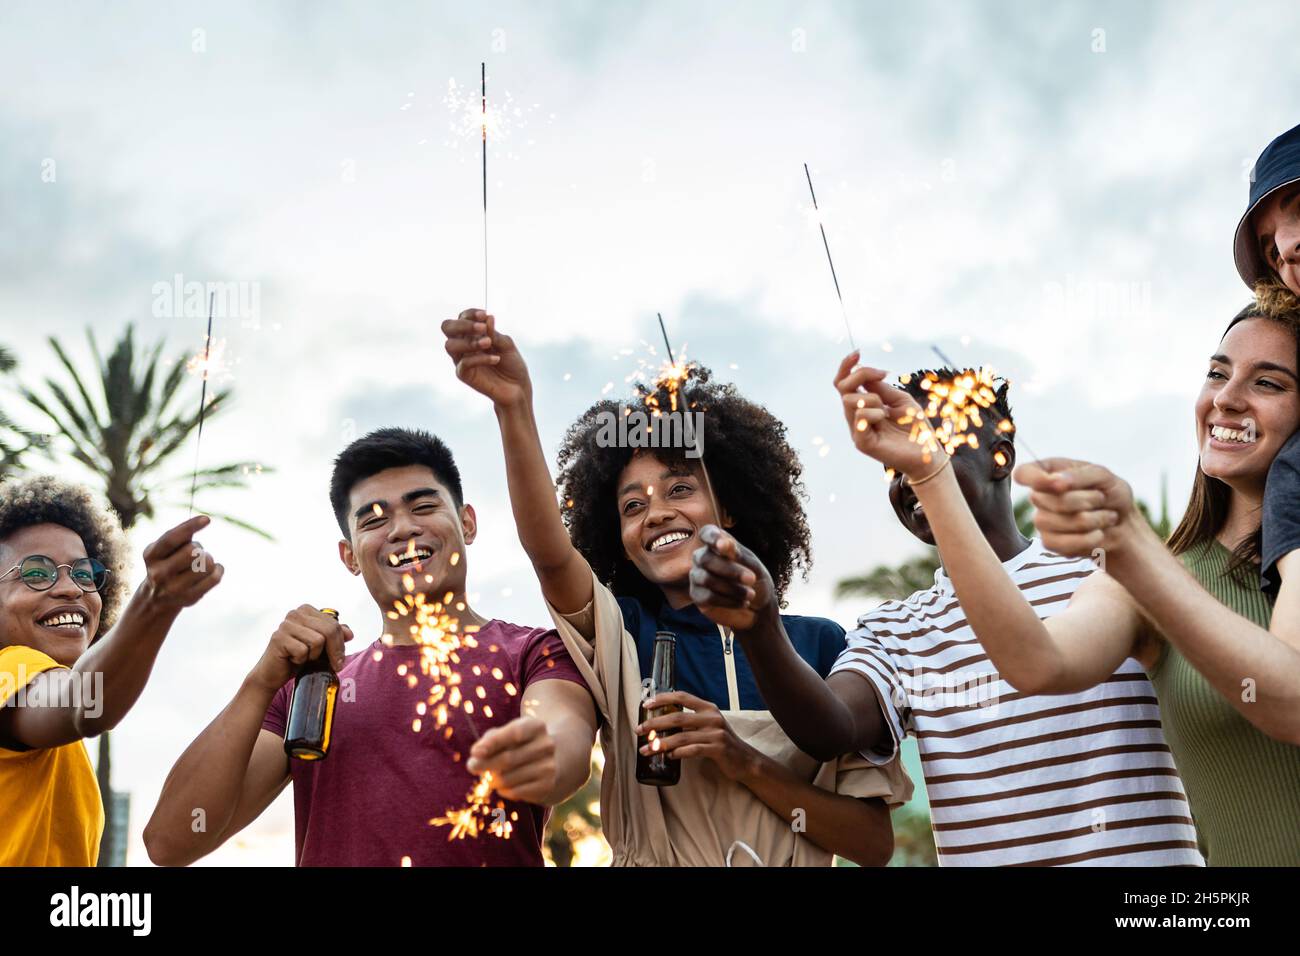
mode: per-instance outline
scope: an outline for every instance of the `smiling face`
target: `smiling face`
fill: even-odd
[[[1278,189],[1263,201],[1252,217],[1252,221],[1260,252],[1266,264],[1293,293],[1300,295],[1300,183],[1294,183]]]
[[[20,571],[14,571],[0,583],[0,645],[24,645],[42,652],[65,666],[71,666],[87,648],[98,627],[102,604],[100,593],[83,591],[72,580],[68,568],[60,567],[54,586],[44,591],[34,591],[20,580]],[[68,565],[89,555],[78,533],[60,525],[43,523],[19,529],[0,543],[0,573],[7,571],[28,556],[39,554],[51,557],[57,565]]]
[[[361,575],[376,603],[386,612],[408,593],[425,593],[440,601],[447,590],[463,595],[466,576],[466,547],[476,536],[476,519],[471,505],[458,509],[450,491],[434,475],[432,469],[421,464],[386,469],[357,482],[349,491],[348,521],[351,540],[339,542],[340,557],[352,573]],[[414,592],[408,592],[402,581],[409,574],[415,584]]]
[[[685,590],[692,563],[692,552],[700,546],[697,531],[706,524],[719,522],[698,464],[665,463],[649,452],[636,452],[617,479],[620,532],[625,554],[645,579],[668,592]],[[729,528],[734,523],[724,514],[720,524]]]
[[[1268,319],[1254,318],[1238,321],[1226,334],[1213,358],[1195,407],[1201,470],[1208,476],[1220,479],[1232,487],[1258,494],[1262,490],[1269,467],[1280,448],[1300,424],[1300,393],[1297,388],[1296,337],[1285,327]]]

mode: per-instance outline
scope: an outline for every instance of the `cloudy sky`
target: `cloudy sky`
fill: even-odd
[[[812,168],[855,339],[867,360],[898,372],[933,363],[932,343],[961,363],[988,363],[1011,378],[1021,438],[1040,455],[1070,454],[1110,464],[1154,500],[1164,473],[1177,511],[1194,469],[1191,401],[1222,328],[1247,297],[1229,254],[1252,160],[1269,139],[1300,120],[1294,50],[1300,11],[1294,4],[1172,3],[882,3],[601,3],[7,4],[0,44],[0,340],[19,355],[23,380],[38,380],[54,363],[43,337],[58,334],[85,360],[84,327],[110,342],[129,324],[179,358],[201,347],[204,321],[158,296],[160,283],[238,283],[246,304],[217,315],[236,401],[203,435],[203,464],[250,458],[270,468],[251,488],[207,500],[274,533],[274,545],[219,525],[203,541],[229,568],[222,587],[181,618],[138,705],[115,738],[115,783],[133,793],[131,863],[147,863],[139,836],[172,761],[229,699],[286,611],[304,601],[341,607],[346,621],[376,622],[366,594],[338,563],[326,488],[331,457],[351,438],[384,424],[426,426],[452,444],[483,529],[468,558],[480,612],[524,623],[544,621],[541,601],[510,522],[491,407],[457,383],[439,342],[438,322],[483,300],[483,230],[477,141],[456,131],[448,82],[471,87],[487,60],[490,97],[509,112],[489,158],[491,307],[529,359],[548,455],[572,419],[611,383],[615,394],[658,336],[653,314],[662,310],[675,343],[782,417],[804,461],[817,564],[791,596],[792,610],[851,622],[863,606],[830,598],[836,579],[922,550],[893,521],[877,467],[852,453],[828,380],[848,345],[802,173]],[[284,798],[211,862],[285,864],[292,860],[292,807]],[[134,531],[137,551],[185,513],[175,506]]]

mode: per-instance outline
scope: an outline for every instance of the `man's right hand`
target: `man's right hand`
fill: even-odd
[[[466,309],[455,319],[443,321],[441,328],[446,339],[445,350],[455,363],[457,376],[473,389],[487,396],[499,407],[515,406],[531,398],[531,384],[526,365],[512,339],[496,330],[495,317],[480,309]]]
[[[323,652],[327,653],[336,672],[344,663],[344,644],[355,636],[350,628],[312,606],[304,604],[288,613],[274,633],[263,655],[251,673],[250,678],[269,690],[277,690],[296,674],[299,667],[308,660],[317,658]]]

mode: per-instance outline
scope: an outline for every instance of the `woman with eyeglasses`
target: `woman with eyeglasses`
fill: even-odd
[[[46,476],[0,484],[0,866],[94,866],[104,825],[103,805],[83,740],[115,727],[139,698],[165,636],[182,608],[193,604],[220,581],[224,570],[191,537],[211,520],[199,515],[171,529],[143,551],[147,577],[118,616],[125,594],[126,540],[119,523],[96,503],[87,489]]]

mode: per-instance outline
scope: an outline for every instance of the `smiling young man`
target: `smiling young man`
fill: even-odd
[[[126,542],[118,521],[94,502],[88,490],[47,476],[0,485],[0,866],[94,866],[105,820],[98,785],[82,740],[114,728],[139,698],[169,629],[182,608],[196,602],[222,579],[223,570],[191,538],[210,519],[199,515],[170,530],[143,551],[147,577],[118,618],[125,591]]]
[[[289,612],[234,699],[182,755],[169,776],[144,836],[151,859],[160,864],[187,865],[217,847],[257,817],[291,779],[294,784],[297,864],[318,866],[539,865],[546,809],[573,794],[587,780],[596,725],[594,706],[586,686],[554,631],[516,625],[477,614],[466,597],[467,549],[478,533],[474,508],[464,502],[459,473],[448,447],[428,433],[388,427],[348,445],[336,460],[329,495],[340,528],[339,557],[351,573],[362,578],[374,602],[380,639],[346,658],[342,649],[352,630],[308,604]],[[310,762],[287,758],[283,740],[297,667],[327,652],[341,683],[327,758]],[[482,773],[489,771],[513,831],[508,840],[483,834],[477,839],[452,840],[430,821],[462,805]],[[433,654],[427,633],[413,634],[411,608],[419,602],[442,603],[466,638],[454,654],[454,676],[443,677],[445,712],[429,704],[434,679],[423,666]],[[203,808],[207,828],[194,832],[194,812]]]
[[[1278,282],[1295,296],[1300,296],[1300,126],[1296,126],[1275,138],[1260,155],[1252,170],[1247,209],[1239,222],[1234,238],[1234,257],[1239,274],[1252,292]]]
[[[1195,830],[1180,777],[1162,733],[1160,713],[1151,684],[1137,661],[1123,661],[1093,688],[1077,693],[1024,693],[1011,686],[981,646],[947,569],[948,553],[932,587],[864,614],[824,683],[775,634],[753,634],[744,643],[760,687],[783,728],[807,753],[823,755],[857,749],[874,760],[891,760],[907,733],[918,738],[939,861],[944,865],[1201,865]],[[996,427],[1011,418],[1005,383],[979,432],[979,446],[916,468],[885,460],[895,470],[888,494],[898,521],[921,542],[933,546],[937,536],[915,490],[940,477],[954,481],[991,564],[1041,618],[1059,613],[1096,570],[1091,560],[1062,557],[1020,534],[1014,516],[1009,483],[1016,456],[1013,438]],[[858,412],[879,407],[862,387],[878,384],[886,373],[854,367],[856,352],[843,362],[835,378],[856,447],[879,458],[873,430],[856,428]],[[725,579],[742,560],[722,555],[714,543],[696,559],[702,573]],[[905,387],[920,401],[925,372],[916,372]],[[920,451],[903,430],[902,446],[919,457]]]

